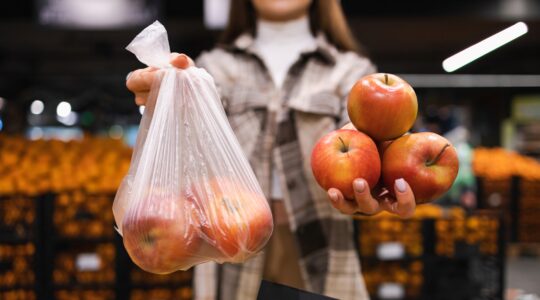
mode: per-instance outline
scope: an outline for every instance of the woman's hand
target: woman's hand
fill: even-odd
[[[385,189],[378,189],[373,191],[374,197],[365,179],[358,178],[353,183],[355,198],[354,200],[347,200],[339,190],[331,187],[328,192],[332,205],[342,213],[351,215],[358,213],[368,215],[374,215],[384,210],[404,218],[408,218],[413,215],[416,207],[415,198],[413,193],[410,187],[405,180],[401,179],[396,180],[393,187],[395,196],[393,196]]]
[[[338,189],[332,188],[328,189],[328,195],[331,201],[332,205],[342,213],[351,215],[357,213],[369,215],[374,215],[384,210],[404,218],[411,217],[414,213],[416,206],[415,197],[408,183],[403,179],[396,180],[393,187],[395,197],[390,192],[384,188],[378,188],[372,191],[364,179],[359,178],[354,180],[353,187],[355,198],[354,200],[347,200]],[[341,129],[351,129],[356,130],[350,122]]]
[[[137,105],[145,105],[153,81],[155,77],[158,68],[148,67],[144,69],[140,69],[136,70],[129,74],[126,83],[128,89],[135,94],[135,101]],[[172,53],[171,55],[170,64],[177,68],[185,69],[191,66],[195,66],[193,60],[184,54]]]

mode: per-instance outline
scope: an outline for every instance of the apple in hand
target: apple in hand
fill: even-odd
[[[262,192],[250,189],[238,181],[225,178],[215,178],[209,182],[194,184],[190,190],[186,191],[186,197],[195,209],[195,216],[205,241],[225,255],[222,261],[235,262],[243,262],[263,248],[271,236],[273,229],[273,217],[267,201]]]
[[[140,205],[134,206],[125,214],[122,224],[123,243],[133,262],[145,271],[158,274],[167,274],[182,269],[186,269],[195,263],[194,257],[197,253],[201,241],[197,233],[195,225],[189,214],[183,208],[183,200],[166,197],[153,197]]]
[[[312,152],[311,159],[311,167],[315,178],[320,186],[326,190],[331,188],[335,188],[341,191],[345,198],[350,199],[354,199],[353,181],[358,178],[364,178],[370,187],[373,188],[379,180],[381,168],[381,163],[376,145],[372,139],[365,134],[356,130],[344,129],[340,129],[329,133],[320,139],[315,146]]]
[[[416,119],[418,109],[417,98],[413,88],[405,81],[396,75],[379,73],[375,73],[366,76],[357,81],[350,91],[348,99],[348,114],[351,121],[358,130],[364,132],[378,142],[394,139],[401,136],[412,127]]]
[[[415,133],[403,136],[393,141],[384,152],[382,163],[382,175],[384,183],[387,187],[392,187],[396,179],[403,178],[410,186],[415,196],[417,204],[427,203],[432,201],[443,195],[452,185],[458,173],[459,164],[455,148],[443,137],[434,133],[426,132],[421,133]]]

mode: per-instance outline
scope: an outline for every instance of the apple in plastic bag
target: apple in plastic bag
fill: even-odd
[[[190,214],[185,213],[183,206],[184,200],[165,197],[154,197],[140,205],[131,207],[136,210],[126,214],[122,223],[123,241],[126,249],[133,262],[145,271],[158,274],[165,274],[191,267],[195,262],[193,256],[197,253],[201,243],[201,239],[197,234],[196,225]]]
[[[194,184],[186,193],[186,197],[197,208],[195,214],[204,240],[225,255],[223,260],[217,259],[218,261],[243,262],[264,247],[273,232],[273,218],[266,198],[260,193],[251,191],[239,182],[231,179],[217,178],[200,184]]]

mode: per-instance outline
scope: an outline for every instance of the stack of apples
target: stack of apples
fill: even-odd
[[[399,77],[392,74],[377,73],[368,75],[357,81],[350,91],[348,99],[348,114],[353,126],[348,126],[330,133],[320,139],[312,151],[311,165],[314,176],[320,186],[326,190],[333,188],[340,190],[346,199],[354,199],[353,181],[358,178],[363,178],[372,190],[376,188],[386,189],[392,195],[395,181],[402,178],[409,184],[415,196],[417,204],[430,202],[440,197],[451,187],[458,172],[458,162],[456,150],[446,139],[436,133],[426,132],[408,134],[417,117],[418,106],[416,94],[410,84]]]

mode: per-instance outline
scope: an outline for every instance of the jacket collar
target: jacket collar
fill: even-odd
[[[302,55],[314,55],[320,58],[325,62],[331,65],[335,65],[338,51],[332,44],[330,44],[324,34],[322,32],[316,35],[316,48],[312,50],[309,50],[302,53]],[[222,45],[221,47],[229,50],[242,52],[247,53],[258,56],[257,51],[254,46],[254,38],[252,34],[248,33],[244,33],[237,37],[231,45]]]

